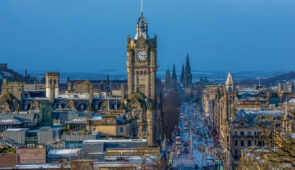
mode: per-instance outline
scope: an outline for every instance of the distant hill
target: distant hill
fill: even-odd
[[[293,71],[289,71],[291,72],[281,74],[267,78],[261,79],[260,81],[261,85],[265,85],[267,86],[272,85],[285,81],[290,81],[295,80],[295,72]],[[238,84],[245,85],[249,85],[258,84],[258,80],[256,79],[243,79],[245,80],[241,80],[237,82]]]

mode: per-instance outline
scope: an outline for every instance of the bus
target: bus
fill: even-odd
[[[181,145],[181,140],[180,136],[176,136],[176,145]]]
[[[185,124],[184,126],[184,130],[188,130],[188,124]]]

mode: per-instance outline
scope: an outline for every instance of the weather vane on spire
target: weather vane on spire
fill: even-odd
[[[143,15],[143,0],[141,0],[141,15]]]

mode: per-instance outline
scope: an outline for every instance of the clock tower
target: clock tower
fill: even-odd
[[[148,26],[145,18],[142,11],[140,18],[138,19],[135,37],[133,38],[127,37],[127,60],[128,82],[128,93],[129,95],[133,93],[138,91],[142,93],[147,97],[154,100],[156,95],[156,83],[157,61],[157,37],[149,38],[148,31]]]

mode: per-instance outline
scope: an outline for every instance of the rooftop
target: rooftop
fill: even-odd
[[[22,131],[27,131],[29,129],[27,128],[9,128],[11,129],[6,129],[6,131],[10,131],[12,132],[15,131],[13,132]]]
[[[134,142],[147,142],[147,139],[103,139],[99,140],[85,140],[84,139],[83,144],[92,143],[112,143],[127,142],[131,142],[129,143]]]

